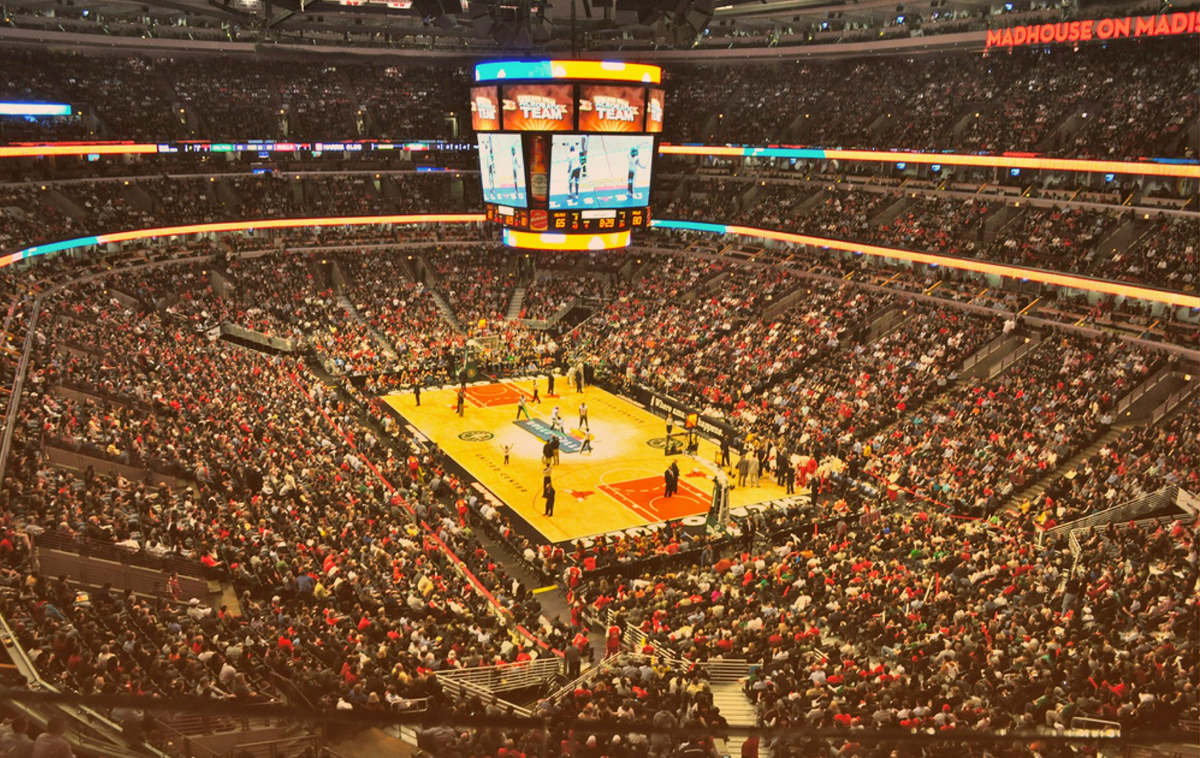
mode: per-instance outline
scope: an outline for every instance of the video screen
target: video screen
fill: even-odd
[[[633,87],[590,85],[582,85],[580,89],[579,108],[580,116],[579,131],[598,132],[642,132],[645,91],[642,87]]]
[[[574,111],[573,87],[569,85],[526,84],[526,85],[504,85],[502,102],[503,128],[507,131],[573,131]]]
[[[653,138],[648,136],[605,135],[554,135],[552,145],[549,209],[604,208],[639,207],[648,205],[653,147]]]
[[[478,134],[478,140],[482,188],[484,201],[488,203],[524,208],[528,206],[521,135],[511,134]]]
[[[650,89],[648,95],[646,111],[646,116],[645,131],[655,133],[661,133],[663,128],[664,106],[665,92],[661,89]]]
[[[498,86],[482,86],[471,88],[471,106],[472,128],[476,131],[499,131],[500,125]]]

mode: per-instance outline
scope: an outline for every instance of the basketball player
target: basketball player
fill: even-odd
[[[486,146],[485,153],[485,159],[487,182],[485,186],[495,188],[495,158],[490,138],[482,143]]]
[[[582,170],[576,145],[572,144],[570,147],[567,158],[568,188],[568,199],[572,201],[577,201],[579,193],[581,176]]]
[[[518,174],[518,154],[516,145],[510,148],[511,158],[511,162],[513,177],[513,200],[517,198],[520,185]]]
[[[639,157],[639,149],[635,144],[630,150],[628,158],[628,170],[627,191],[632,197],[634,194],[635,177],[638,169],[645,168]]]
[[[586,402],[581,402],[578,409],[579,415],[579,427],[582,429],[586,429],[590,432],[590,426],[588,420],[588,410]]]

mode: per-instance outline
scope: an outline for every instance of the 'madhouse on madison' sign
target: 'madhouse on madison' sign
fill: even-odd
[[[1200,32],[1200,12],[1194,11],[1135,17],[1119,17],[1017,26],[986,31],[986,48],[1006,47],[1101,40],[1109,40],[1136,37],[1152,37],[1182,35]]]

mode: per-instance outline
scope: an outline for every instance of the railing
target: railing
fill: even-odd
[[[134,551],[119,546],[114,543],[83,537],[70,538],[55,532],[44,532],[40,534],[29,534],[30,544],[34,549],[51,550],[77,554],[83,557],[110,561],[124,565],[133,566],[166,572],[174,572],[183,577],[191,577],[201,582],[214,573],[198,561],[171,555],[155,556],[140,550]]]
[[[31,312],[20,359],[16,368],[14,381],[9,398],[9,402],[2,440],[0,440],[0,482],[4,478],[12,442],[12,437],[20,404],[20,400],[26,375],[38,319],[40,314],[41,302],[41,296],[33,301]]]
[[[585,684],[595,679],[602,674],[616,667],[622,667],[631,662],[652,661],[651,657],[633,653],[621,653],[615,656],[604,659],[584,672],[577,678],[563,685],[547,696],[545,700],[550,703],[557,703],[575,691],[581,684]]]
[[[1067,523],[1039,532],[1037,542],[1041,545],[1046,537],[1055,537],[1075,531],[1084,530],[1116,521],[1128,521],[1140,515],[1176,502],[1180,488],[1175,485],[1170,485],[1155,492],[1131,500],[1121,504]]]
[[[965,373],[981,363],[1009,343],[1015,335],[1010,333],[1006,333],[994,339],[986,345],[973,353],[965,359],[960,368],[960,374]]]
[[[170,723],[159,721],[158,726],[168,737],[168,741],[173,754],[182,758],[221,758],[218,753],[205,745],[193,743],[191,735],[187,735],[175,728]]]
[[[1197,389],[1197,383],[1192,381],[1173,392],[1154,410],[1148,423],[1152,425],[1157,423],[1174,409]]]
[[[1114,409],[1113,415],[1118,416],[1132,406],[1161,382],[1166,379],[1174,373],[1168,368],[1164,368],[1146,379],[1119,400]]]
[[[561,671],[561,662],[554,657],[499,666],[488,666],[434,672],[444,691],[457,698],[475,697],[486,703],[495,703],[515,715],[529,717],[533,715],[530,709],[503,699],[498,693],[542,686],[557,679]]]
[[[123,728],[117,723],[87,706],[59,706],[55,709],[67,716],[81,728],[86,728],[102,738],[112,740],[111,743],[96,742],[84,736],[79,739],[94,750],[112,753],[120,752],[123,745],[127,743]],[[59,693],[58,689],[42,678],[5,618],[0,614],[0,639],[4,642],[18,669],[26,679],[31,689]],[[141,744],[139,748],[154,758],[171,758],[163,752],[147,744]]]
[[[745,659],[711,659],[696,665],[707,674],[709,680],[714,683],[729,682],[735,682],[747,676],[750,670],[750,662]]]
[[[1029,353],[1033,351],[1042,341],[1042,335],[1035,335],[1028,338],[1026,342],[1019,346],[990,369],[987,373],[986,379],[991,380],[1021,360]]]
[[[540,685],[553,680],[561,673],[561,661],[556,658],[541,658],[533,661],[513,663],[501,666],[486,666],[440,671],[435,674],[442,685],[452,684],[468,684],[480,687],[490,693],[517,690]]]
[[[255,758],[283,758],[296,755],[299,750],[309,748],[315,753],[321,746],[319,737],[315,735],[303,735],[256,742],[240,743],[237,747],[226,752],[223,758],[240,758],[247,753]]]
[[[514,715],[524,717],[531,717],[533,714],[531,710],[510,701],[504,699],[481,685],[468,681],[440,681],[445,691],[453,696],[460,698],[474,697],[485,703],[493,703]]]
[[[1118,722],[1097,718],[1085,716],[1080,717],[1072,717],[1070,727],[1073,730],[1079,730],[1091,732],[1096,736],[1120,736],[1121,732],[1121,724]]]

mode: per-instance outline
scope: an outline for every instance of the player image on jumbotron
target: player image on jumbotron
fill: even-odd
[[[481,170],[481,181],[485,202],[524,208],[528,205],[524,172],[524,164],[520,135],[498,134],[479,134],[478,140]]]
[[[594,135],[557,135],[553,136],[549,206],[551,210],[582,208],[634,207],[648,205],[653,138],[648,136]]]

